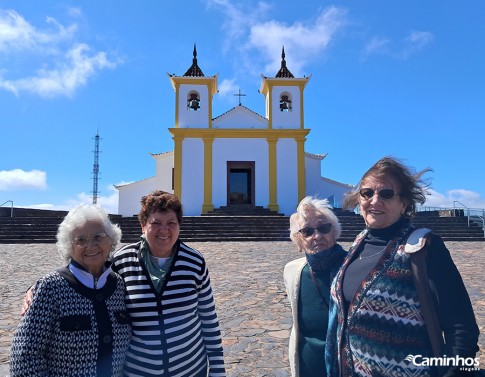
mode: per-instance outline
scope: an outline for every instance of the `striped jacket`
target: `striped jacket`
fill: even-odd
[[[113,257],[113,270],[120,274],[125,282],[126,288],[125,303],[132,322],[132,338],[125,362],[125,376],[158,376],[181,377],[206,376],[208,367],[210,377],[225,376],[222,341],[212,293],[208,271],[204,258],[199,252],[177,240],[176,252],[160,293],[155,290],[144,264],[140,259],[140,243],[128,245],[117,251]]]

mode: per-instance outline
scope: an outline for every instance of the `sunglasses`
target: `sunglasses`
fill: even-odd
[[[380,199],[389,200],[393,198],[394,198],[395,195],[400,195],[397,193],[392,189],[388,189],[376,190],[369,188],[361,188],[359,192],[361,197],[365,199],[366,200],[372,199],[376,191]]]
[[[320,234],[329,234],[332,228],[332,224],[328,223],[327,223],[316,227],[317,228],[309,227],[305,227],[299,230],[299,234],[300,233],[306,238],[310,237],[314,234],[317,229]]]

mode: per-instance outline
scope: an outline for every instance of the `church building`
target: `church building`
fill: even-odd
[[[321,163],[326,155],[305,153],[305,142],[310,130],[304,123],[304,91],[311,77],[295,78],[287,67],[283,48],[281,59],[281,67],[274,77],[262,77],[260,90],[265,102],[265,117],[240,104],[220,115],[213,118],[212,107],[213,96],[218,93],[218,75],[205,76],[197,63],[197,52],[194,45],[193,63],[183,76],[167,75],[175,93],[175,118],[174,127],[168,129],[174,141],[173,151],[150,155],[156,160],[156,176],[139,181],[116,186],[119,191],[119,215],[130,216],[139,213],[141,197],[157,189],[177,194],[182,203],[185,216],[199,216],[222,206],[237,206],[241,208],[259,206],[287,215],[292,214],[301,199],[308,195],[315,195],[321,198],[328,198],[331,204],[338,206],[344,193],[352,189],[352,185],[340,183],[321,176]]]

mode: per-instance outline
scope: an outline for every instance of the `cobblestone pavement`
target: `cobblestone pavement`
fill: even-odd
[[[226,366],[229,376],[247,376],[252,377],[275,376],[281,377],[290,376],[287,349],[291,320],[290,307],[286,297],[282,274],[284,266],[287,262],[301,256],[290,242],[228,242],[226,243],[191,243],[190,245],[203,253],[208,263],[220,322],[223,333]],[[7,376],[11,338],[19,319],[19,312],[23,294],[28,287],[40,277],[61,265],[61,260],[56,251],[54,244],[35,244],[13,245],[0,245],[0,377]],[[485,242],[446,242],[455,262],[463,277],[469,293],[481,331],[480,344],[481,350],[485,345],[485,283],[483,277],[483,268],[485,260]],[[485,368],[485,355],[481,355],[480,366]],[[348,247],[350,243],[343,243],[343,247]]]

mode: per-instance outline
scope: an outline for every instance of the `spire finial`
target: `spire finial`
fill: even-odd
[[[204,75],[200,68],[198,67],[197,60],[197,56],[196,43],[194,43],[193,54],[193,61],[192,65],[187,71],[184,75],[184,76],[189,77],[204,77]]]
[[[284,46],[282,47],[281,60],[281,67],[280,69],[277,73],[275,77],[280,78],[294,78],[293,74],[289,71],[286,65],[285,54]]]
[[[282,48],[282,56],[281,54],[282,60],[281,65],[282,67],[286,67],[285,55],[284,46]]]

